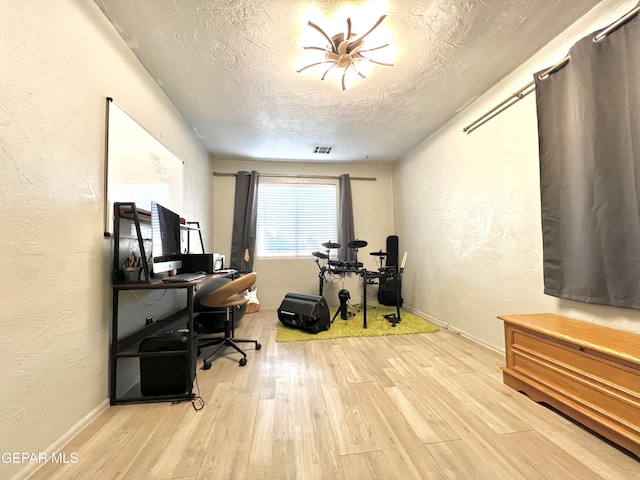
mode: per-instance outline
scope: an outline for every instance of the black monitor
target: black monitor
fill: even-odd
[[[182,267],[181,250],[180,220],[178,214],[157,203],[152,200],[151,205],[152,249],[153,271],[154,274],[180,269]]]

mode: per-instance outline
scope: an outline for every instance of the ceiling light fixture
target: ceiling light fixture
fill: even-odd
[[[358,35],[352,31],[351,17],[346,18],[346,32],[337,33],[331,37],[320,27],[312,21],[308,21],[307,25],[317,31],[327,40],[328,44],[324,47],[316,46],[303,46],[304,51],[321,51],[324,57],[319,61],[314,61],[296,71],[300,73],[312,67],[324,65],[328,67],[321,76],[321,80],[325,79],[329,73],[336,69],[342,69],[341,82],[342,89],[346,90],[346,80],[347,74],[351,70],[361,77],[366,78],[363,66],[370,63],[386,66],[393,66],[393,63],[381,61],[368,56],[368,52],[376,51],[390,47],[390,42],[370,47],[365,44],[365,38],[371,34],[385,19],[387,15],[381,15],[371,28],[364,35]]]

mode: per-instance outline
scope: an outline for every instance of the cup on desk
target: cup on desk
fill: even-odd
[[[129,282],[137,281],[139,280],[140,272],[140,268],[138,267],[124,267],[124,277],[125,281],[131,281]]]

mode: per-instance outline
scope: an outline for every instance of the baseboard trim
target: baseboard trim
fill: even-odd
[[[46,458],[51,458],[51,453],[57,453],[63,450],[70,441],[74,438],[95,419],[109,407],[109,402],[107,398],[104,401],[82,419],[45,450],[46,454]],[[30,463],[13,477],[12,480],[25,480],[46,464],[47,463]]]
[[[403,304],[403,308],[410,312],[435,324],[440,327],[470,340],[484,347],[497,353],[504,354],[504,348],[497,347],[488,343],[483,340],[476,337],[463,330],[461,330],[454,326],[437,318]]]

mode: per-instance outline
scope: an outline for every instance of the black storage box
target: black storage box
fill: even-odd
[[[176,395],[187,394],[194,381],[197,349],[193,347],[192,352],[188,351],[189,347],[188,333],[182,332],[161,332],[145,339],[140,343],[139,352],[144,353],[156,353],[156,355],[140,356],[140,378],[141,392],[143,396]],[[168,355],[167,352],[183,352]],[[190,355],[191,352],[191,365],[189,363]]]
[[[328,306],[325,298],[321,296],[295,293],[287,293],[278,310],[278,316],[280,320],[284,325],[315,333],[328,330],[331,324]]]
[[[209,274],[214,273],[214,265],[213,254],[185,254],[181,255],[182,263],[181,273],[194,273],[202,271]]]

